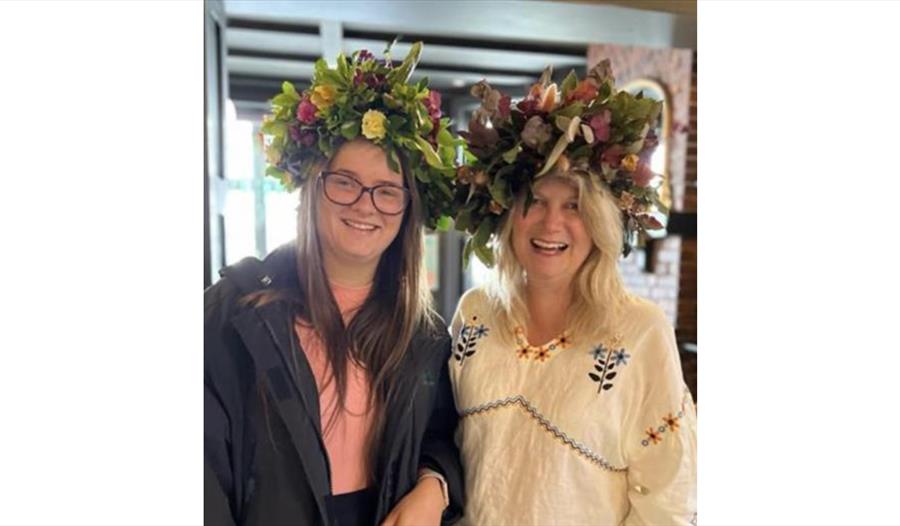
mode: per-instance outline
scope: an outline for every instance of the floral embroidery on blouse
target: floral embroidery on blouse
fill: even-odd
[[[568,348],[570,344],[569,338],[564,334],[540,346],[530,345],[525,337],[525,330],[521,327],[517,327],[514,332],[517,344],[516,355],[518,358],[526,360],[530,358],[534,360],[542,363],[549,359],[555,351]]]
[[[628,364],[628,360],[631,357],[621,345],[622,338],[618,335],[611,338],[608,342],[599,344],[590,351],[590,353],[594,361],[593,367],[595,372],[589,372],[588,375],[591,380],[599,384],[597,391],[598,394],[613,388],[613,381],[616,377],[619,371],[612,371],[617,366],[624,366]]]
[[[652,444],[659,444],[663,439],[663,434],[667,432],[676,432],[681,427],[679,422],[684,416],[684,406],[688,399],[689,391],[685,388],[685,394],[680,405],[681,409],[678,413],[674,415],[670,412],[667,416],[662,417],[663,424],[654,429],[653,427],[649,427],[645,433],[647,437],[641,441],[642,446],[646,447]]]
[[[470,320],[471,324],[464,323],[459,334],[454,352],[454,357],[462,365],[465,360],[475,354],[476,350],[477,341],[487,335],[490,329],[483,324],[474,325],[478,322],[478,316],[472,316]]]

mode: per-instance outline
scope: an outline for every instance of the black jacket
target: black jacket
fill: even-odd
[[[237,300],[246,293],[264,288],[297,290],[295,245],[290,244],[277,249],[262,262],[252,257],[222,271],[221,280],[205,291],[204,377],[205,520],[207,524],[265,525],[283,524],[330,525],[323,498],[330,493],[330,470],[322,436],[316,381],[296,338],[287,302],[275,301],[259,307],[240,306]],[[462,470],[453,437],[457,421],[447,369],[451,341],[442,321],[435,330],[418,329],[402,363],[401,402],[386,409],[386,428],[376,467],[376,482],[379,495],[374,524],[380,523],[401,498],[415,486],[419,466],[428,466],[445,475],[452,503],[444,513],[445,523],[461,516],[463,491]]]

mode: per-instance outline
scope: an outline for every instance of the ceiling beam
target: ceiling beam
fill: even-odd
[[[452,37],[489,38],[500,41],[526,41],[568,44],[608,43],[663,48],[696,48],[696,20],[695,16],[641,10],[618,6],[539,1],[444,1],[422,0],[415,2],[376,2],[355,0],[287,2],[275,0],[224,0],[228,17],[295,23],[317,23],[323,20],[340,21],[346,31],[353,29],[399,32],[407,31]]]

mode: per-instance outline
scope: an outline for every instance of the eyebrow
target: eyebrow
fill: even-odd
[[[380,179],[375,182],[374,186],[386,184],[403,188],[404,186],[402,182],[398,184],[397,182],[385,179]],[[349,169],[341,168],[333,171],[339,173],[352,176],[358,180],[360,175],[354,171]]]
[[[577,191],[576,193],[575,191],[574,195],[567,197],[562,200],[566,201],[577,201],[579,198]],[[538,191],[533,192],[533,194],[536,197],[543,199],[548,199],[546,195]]]

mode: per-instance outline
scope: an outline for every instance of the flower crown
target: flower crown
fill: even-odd
[[[425,227],[446,230],[451,223],[453,191],[457,153],[456,148],[464,142],[448,132],[449,118],[441,118],[441,94],[428,88],[427,77],[414,84],[407,83],[421,55],[422,42],[415,42],[403,62],[396,65],[390,59],[391,44],[386,48],[384,60],[377,60],[366,50],[355,51],[349,59],[342,53],[338,55],[335,68],[329,68],[325,60],[320,58],[315,64],[315,72],[311,86],[300,94],[290,82],[283,82],[282,91],[271,100],[272,112],[265,116],[261,130],[267,163],[266,175],[279,179],[290,191],[309,177],[316,175],[344,142],[363,136],[384,149],[390,169],[401,172],[398,150],[403,150],[423,201]]]
[[[525,98],[512,107],[510,98],[483,81],[472,87],[471,93],[482,102],[470,121],[468,132],[462,134],[468,139],[467,165],[457,170],[456,228],[473,234],[465,244],[464,261],[473,253],[488,266],[493,266],[493,255],[489,245],[519,191],[526,189],[526,211],[533,199],[532,189],[536,180],[552,171],[581,173],[595,184],[604,184],[610,190],[623,214],[624,230],[623,253],[627,256],[640,233],[663,228],[668,209],[659,200],[659,180],[649,167],[650,158],[658,142],[654,129],[661,113],[662,103],[623,91],[616,91],[609,61],[604,60],[590,71],[585,79],[579,81],[573,70],[559,86],[550,82],[552,69],[547,67],[538,83],[533,85]]]

